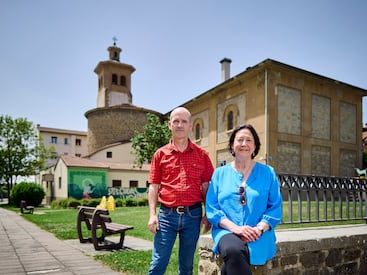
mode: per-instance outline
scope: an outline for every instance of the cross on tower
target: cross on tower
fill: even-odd
[[[113,45],[116,46],[116,41],[118,40],[115,36],[111,39],[114,41]]]

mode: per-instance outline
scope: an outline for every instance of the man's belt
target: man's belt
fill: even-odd
[[[201,203],[196,203],[196,204],[189,206],[180,206],[172,207],[168,207],[162,204],[161,207],[174,211],[175,211],[179,214],[184,214],[184,213],[195,209],[203,207]]]

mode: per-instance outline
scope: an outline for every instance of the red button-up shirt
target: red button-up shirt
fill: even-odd
[[[185,151],[181,152],[171,143],[167,144],[156,151],[152,159],[149,182],[152,184],[160,184],[158,199],[161,203],[168,207],[189,206],[199,202],[203,202],[202,183],[210,181],[214,169],[206,151],[190,141]]]

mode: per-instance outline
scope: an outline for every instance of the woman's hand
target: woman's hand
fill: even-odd
[[[238,232],[239,233],[233,232],[238,235],[239,235],[242,241],[247,242],[252,242],[257,240],[261,235],[261,233],[258,228],[245,225],[246,226],[240,226]]]
[[[226,218],[222,220],[221,219],[220,225],[228,230],[232,232],[240,237],[242,241],[247,242],[252,242],[257,240],[261,236],[261,232],[258,228],[246,225],[242,226],[237,225],[228,219]]]

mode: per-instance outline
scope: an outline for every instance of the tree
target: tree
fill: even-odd
[[[153,155],[156,150],[162,146],[168,143],[171,135],[167,122],[161,122],[160,118],[154,114],[148,113],[147,116],[147,124],[143,128],[143,133],[138,133],[131,139],[132,145],[136,155],[136,163],[141,167],[145,161],[146,162],[150,163]]]
[[[10,191],[18,177],[26,177],[37,174],[41,170],[45,168],[46,159],[53,155],[52,149],[46,149],[39,141],[36,130],[33,124],[24,118],[20,118],[14,119],[9,116],[1,116],[0,117],[0,179],[3,179],[7,185],[8,198],[10,199]]]

